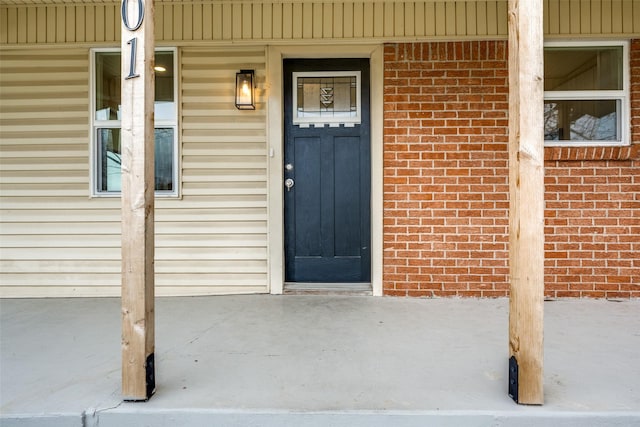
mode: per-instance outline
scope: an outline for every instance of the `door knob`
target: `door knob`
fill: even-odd
[[[291,191],[289,190],[293,187],[295,183],[293,179],[289,178],[287,178],[284,183],[287,188],[287,191]]]

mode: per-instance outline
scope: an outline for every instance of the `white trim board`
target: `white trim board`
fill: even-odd
[[[268,255],[270,294],[282,294],[284,289],[284,256],[283,195],[284,190],[283,177],[283,89],[282,85],[283,75],[282,63],[284,58],[370,58],[371,169],[371,282],[373,296],[382,296],[383,245],[383,80],[384,76],[383,61],[383,44],[346,46],[342,45],[312,46],[297,45],[293,46],[269,46],[267,53],[267,79],[266,83],[267,97],[267,133],[269,158],[268,183],[268,214],[269,222]]]

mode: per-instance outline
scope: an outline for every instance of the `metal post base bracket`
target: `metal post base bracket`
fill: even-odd
[[[514,355],[509,360],[509,375],[508,394],[516,403],[520,403],[518,401],[518,363]]]

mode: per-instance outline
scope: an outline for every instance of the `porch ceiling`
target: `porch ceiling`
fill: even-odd
[[[102,4],[115,4],[120,3],[120,1],[106,0],[0,0],[0,5],[67,5]],[[202,2],[201,0],[180,0],[180,3],[191,3]],[[171,0],[155,0],[155,3],[169,3],[174,2]],[[245,2],[251,2],[258,1],[260,0],[242,0]]]

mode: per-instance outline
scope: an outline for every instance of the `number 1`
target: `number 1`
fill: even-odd
[[[140,75],[135,73],[136,57],[136,49],[137,39],[135,36],[126,43],[131,46],[130,64],[129,75],[125,77],[125,80],[137,77]]]

